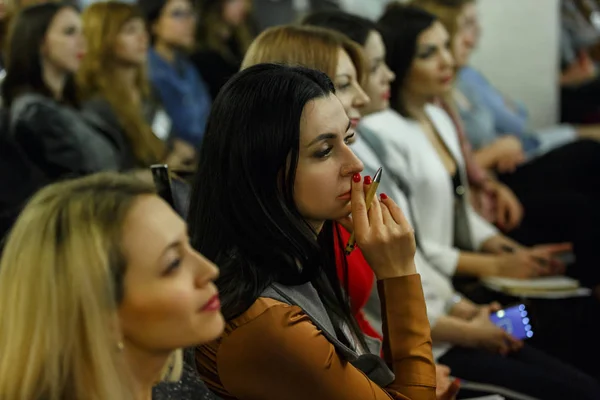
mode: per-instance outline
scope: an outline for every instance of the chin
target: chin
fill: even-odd
[[[203,321],[200,330],[197,340],[193,345],[201,345],[212,341],[220,337],[224,330],[225,325],[225,321],[223,316],[221,312],[217,312],[212,315]]]

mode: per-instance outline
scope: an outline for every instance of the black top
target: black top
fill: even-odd
[[[212,99],[215,99],[223,85],[234,75],[240,70],[243,55],[237,42],[233,37],[226,43],[230,51],[231,57],[225,57],[215,50],[203,49],[191,55],[190,60],[197,69],[205,83],[208,85]]]
[[[453,191],[455,198],[455,200],[459,200],[465,195],[466,191],[465,187],[462,183],[458,169],[451,177],[452,182],[453,186]]]
[[[211,392],[200,378],[195,368],[194,349],[188,349],[184,351],[184,367],[180,381],[172,383],[163,382],[154,387],[152,396],[153,400],[219,400],[219,398]]]

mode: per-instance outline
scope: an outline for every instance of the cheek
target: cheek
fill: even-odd
[[[158,349],[174,349],[194,340],[202,330],[202,321],[197,318],[197,310],[201,305],[198,298],[198,293],[195,293],[189,279],[181,279],[177,281],[169,281],[154,285],[150,287],[126,289],[126,296],[120,308],[120,314],[125,338],[144,347]]]
[[[353,100],[353,95],[347,92],[350,92],[348,91],[343,92],[345,93],[341,93],[337,95],[337,96],[341,103],[344,109],[347,114],[354,107],[352,106]]]
[[[301,214],[307,219],[323,220],[331,217],[331,213],[336,211],[340,204],[336,204],[336,196],[341,195],[337,192],[340,188],[339,179],[339,166],[330,159],[320,162],[315,162],[308,166],[301,166],[299,165],[294,186],[294,199]]]

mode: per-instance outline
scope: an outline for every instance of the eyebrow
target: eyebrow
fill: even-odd
[[[321,141],[332,139],[335,139],[337,136],[337,134],[331,133],[325,133],[318,136],[307,145],[307,147],[310,147],[317,143]],[[349,119],[347,127],[345,131],[346,132],[350,129],[351,125],[351,121]]]
[[[339,74],[334,77],[337,79],[342,78],[346,78],[350,80],[352,79],[350,75],[351,74]]]
[[[175,240],[166,247],[161,254],[161,257],[170,250],[174,249],[180,246],[181,242],[180,240]]]

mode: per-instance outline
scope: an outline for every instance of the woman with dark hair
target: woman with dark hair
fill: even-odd
[[[348,146],[354,136],[349,119],[334,92],[334,86],[325,74],[309,69],[269,64],[260,64],[243,70],[225,85],[215,102],[200,157],[200,164],[193,189],[189,219],[192,244],[210,259],[220,261],[221,277],[217,282],[227,323],[225,333],[219,340],[197,349],[197,362],[201,376],[211,389],[226,399],[361,399],[435,399],[435,373],[423,294],[414,265],[414,236],[400,209],[387,196],[375,197],[368,213],[364,194],[372,182],[370,177],[361,178],[362,164]],[[384,310],[387,337],[403,339],[386,341],[383,346],[387,365],[370,351],[378,352],[361,333],[352,315],[336,274],[335,247],[335,219],[354,231],[357,242],[377,277]]]
[[[199,146],[203,137],[211,104],[211,98],[206,84],[194,66],[190,61],[187,54],[194,47],[196,24],[196,16],[191,0],[139,0],[138,5],[145,19],[150,36],[151,48],[148,55],[150,81],[158,93],[161,101],[173,123],[173,129],[176,137],[185,141],[195,147]]]
[[[332,30],[311,26],[284,25],[268,29],[260,34],[252,44],[243,61],[242,68],[262,63],[280,63],[290,65],[299,65],[325,72],[336,86],[336,97],[340,100],[354,130],[360,121],[361,110],[369,104],[369,99],[360,85],[366,83],[368,74],[365,59],[359,46],[343,35]],[[360,328],[364,334],[382,341],[380,301],[372,292],[377,292],[377,285],[373,271],[358,248],[349,255],[337,261],[338,275],[344,289],[350,300],[352,312]],[[351,149],[363,163],[364,167],[363,173],[373,175],[383,164],[373,150],[361,137],[359,132],[352,140]],[[450,400],[459,389],[459,380],[450,381],[448,367],[436,365],[437,390],[437,400]],[[408,222],[412,225],[405,197],[394,184],[394,180],[387,174],[382,178],[378,189],[391,197],[402,209]],[[426,300],[436,295],[426,291],[433,285],[426,285],[429,275],[421,274]],[[366,319],[364,309],[368,302],[373,303],[373,308],[377,308],[377,317],[371,313]],[[415,254],[415,263],[421,272],[420,264],[425,262],[422,254],[418,249]],[[341,229],[342,244],[347,241],[351,235],[345,229]],[[436,308],[439,304],[428,304],[428,316],[431,308]],[[442,292],[453,289],[445,287]],[[434,288],[439,293],[440,287]],[[375,324],[376,330],[370,322]]]
[[[63,3],[48,3],[23,9],[16,17],[9,34],[6,55],[6,76],[3,83],[2,98],[9,122],[2,130],[2,147],[10,149],[11,161],[3,160],[2,188],[2,219],[12,220],[25,200],[44,184],[70,176],[79,176],[105,170],[120,170],[123,166],[118,142],[102,135],[85,122],[79,111],[73,75],[78,69],[85,50],[79,13],[73,6]]]
[[[252,24],[251,17],[251,7],[250,0],[197,0],[199,18],[197,40],[198,51],[191,56],[192,61],[208,84],[212,96],[214,99],[225,82],[238,72],[244,55],[255,35],[255,29]]]

